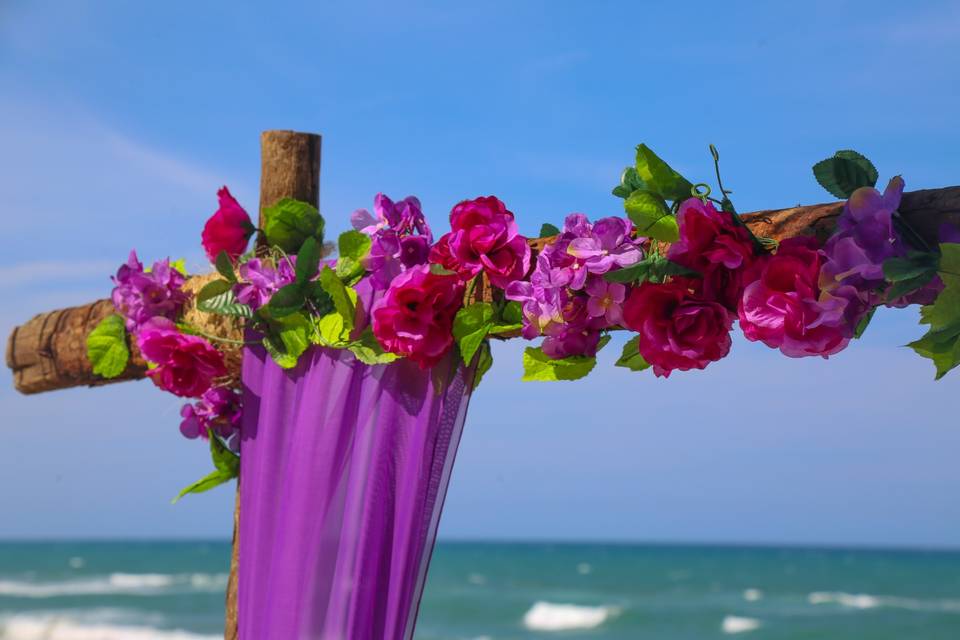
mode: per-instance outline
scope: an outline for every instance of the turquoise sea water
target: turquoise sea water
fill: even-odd
[[[692,640],[733,637],[752,639],[895,639],[952,640],[960,637],[960,552],[582,544],[440,543],[432,563],[417,632],[417,640],[623,639]],[[0,543],[0,638],[7,640],[205,640],[222,634],[223,597],[229,561],[229,545],[209,542]]]

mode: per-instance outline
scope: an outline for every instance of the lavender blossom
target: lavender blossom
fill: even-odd
[[[169,259],[155,262],[150,271],[145,271],[135,252],[131,250],[127,263],[121,266],[113,280],[116,285],[112,292],[112,299],[115,309],[125,318],[127,331],[136,332],[145,323],[154,317],[162,317],[175,320],[189,297],[181,290],[185,280],[183,275],[170,265]]]

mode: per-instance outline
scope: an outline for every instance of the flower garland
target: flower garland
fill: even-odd
[[[261,230],[225,187],[218,192],[219,207],[203,228],[201,244],[220,275],[192,297],[198,311],[237,318],[282,368],[293,368],[309,346],[349,350],[360,362],[379,366],[404,356],[429,369],[452,349],[476,370],[475,385],[493,364],[488,339],[519,336],[542,343],[524,350],[524,380],[574,380],[590,373],[612,330],[634,331],[615,365],[638,371],[650,368],[657,377],[705,367],[729,354],[735,323],[748,340],[761,342],[790,357],[833,356],[862,334],[877,307],[923,304],[922,322],[931,325],[929,333],[909,346],[935,362],[938,378],[960,363],[960,243],[960,231],[945,225],[938,246],[928,246],[897,213],[905,182],[894,176],[881,194],[875,187],[879,174],[866,157],[846,150],[813,166],[816,179],[833,195],[847,199],[833,235],[823,243],[810,236],[780,241],[756,237],[739,217],[720,179],[719,154],[711,144],[720,198],[711,197],[711,187],[684,179],[645,145],[639,145],[635,165],[625,170],[613,194],[623,199],[626,217],[607,217],[592,221],[577,212],[566,217],[562,228],[544,224],[538,253],[519,232],[514,214],[494,195],[461,202],[450,211],[451,231],[435,241],[417,197],[395,201],[379,193],[371,213],[361,208],[350,217],[354,229],[338,236],[336,260],[323,257],[334,249],[324,243],[324,220],[310,204],[285,198],[265,210]],[[147,374],[159,388],[192,400],[181,409],[183,436],[209,439],[216,469],[181,493],[204,491],[237,475],[241,397],[230,380],[223,355],[209,340],[235,340],[206,334],[183,319],[190,300],[183,265],[162,259],[146,270],[133,251],[115,275],[112,298],[117,314],[106,318],[88,338],[88,354],[96,373],[113,378],[126,368],[131,339],[149,365]],[[248,250],[252,236],[258,235],[255,251]]]

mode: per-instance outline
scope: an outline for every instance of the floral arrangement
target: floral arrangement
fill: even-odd
[[[568,214],[561,229],[545,223],[537,241],[521,236],[513,213],[496,196],[481,197],[456,203],[450,214],[451,231],[435,239],[415,196],[396,201],[378,193],[371,213],[361,208],[351,216],[353,229],[340,235],[335,248],[324,242],[324,220],[312,205],[287,198],[264,210],[260,229],[225,187],[218,192],[219,207],[202,230],[202,246],[220,276],[190,295],[182,264],[163,259],[145,269],[134,251],[116,273],[112,298],[117,313],[104,319],[88,338],[88,355],[95,372],[105,377],[119,376],[127,366],[132,341],[148,364],[147,376],[160,388],[190,400],[181,410],[183,436],[209,440],[216,470],[181,493],[204,491],[237,475],[241,402],[221,352],[210,341],[261,345],[279,366],[292,369],[310,346],[349,351],[358,361],[375,367],[406,357],[427,370],[454,350],[479,381],[492,364],[489,338],[543,339],[523,352],[524,380],[573,380],[589,374],[613,330],[633,331],[615,365],[668,378],[675,371],[702,369],[729,354],[735,323],[748,340],[761,342],[789,357],[832,356],[862,335],[876,307],[922,304],[922,320],[930,331],[909,346],[935,363],[938,379],[960,361],[960,231],[942,227],[939,246],[928,246],[897,213],[905,182],[892,177],[882,194],[875,188],[879,172],[863,155],[843,150],[814,166],[815,178],[833,195],[847,200],[832,237],[798,237],[781,241],[755,236],[738,215],[720,177],[719,155],[712,145],[719,199],[707,183],[691,184],[642,143],[612,194],[622,199],[626,215],[590,220],[581,213]],[[189,304],[201,312],[238,319],[244,324],[244,341],[205,333],[183,317]]]

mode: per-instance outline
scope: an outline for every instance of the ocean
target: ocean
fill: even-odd
[[[431,567],[416,633],[417,640],[626,639],[701,640],[713,638],[780,639],[957,640],[960,636],[960,552],[700,546],[446,542],[438,545]],[[0,542],[0,638],[7,640],[211,640],[222,637],[223,600],[229,561],[229,545],[216,542]]]

